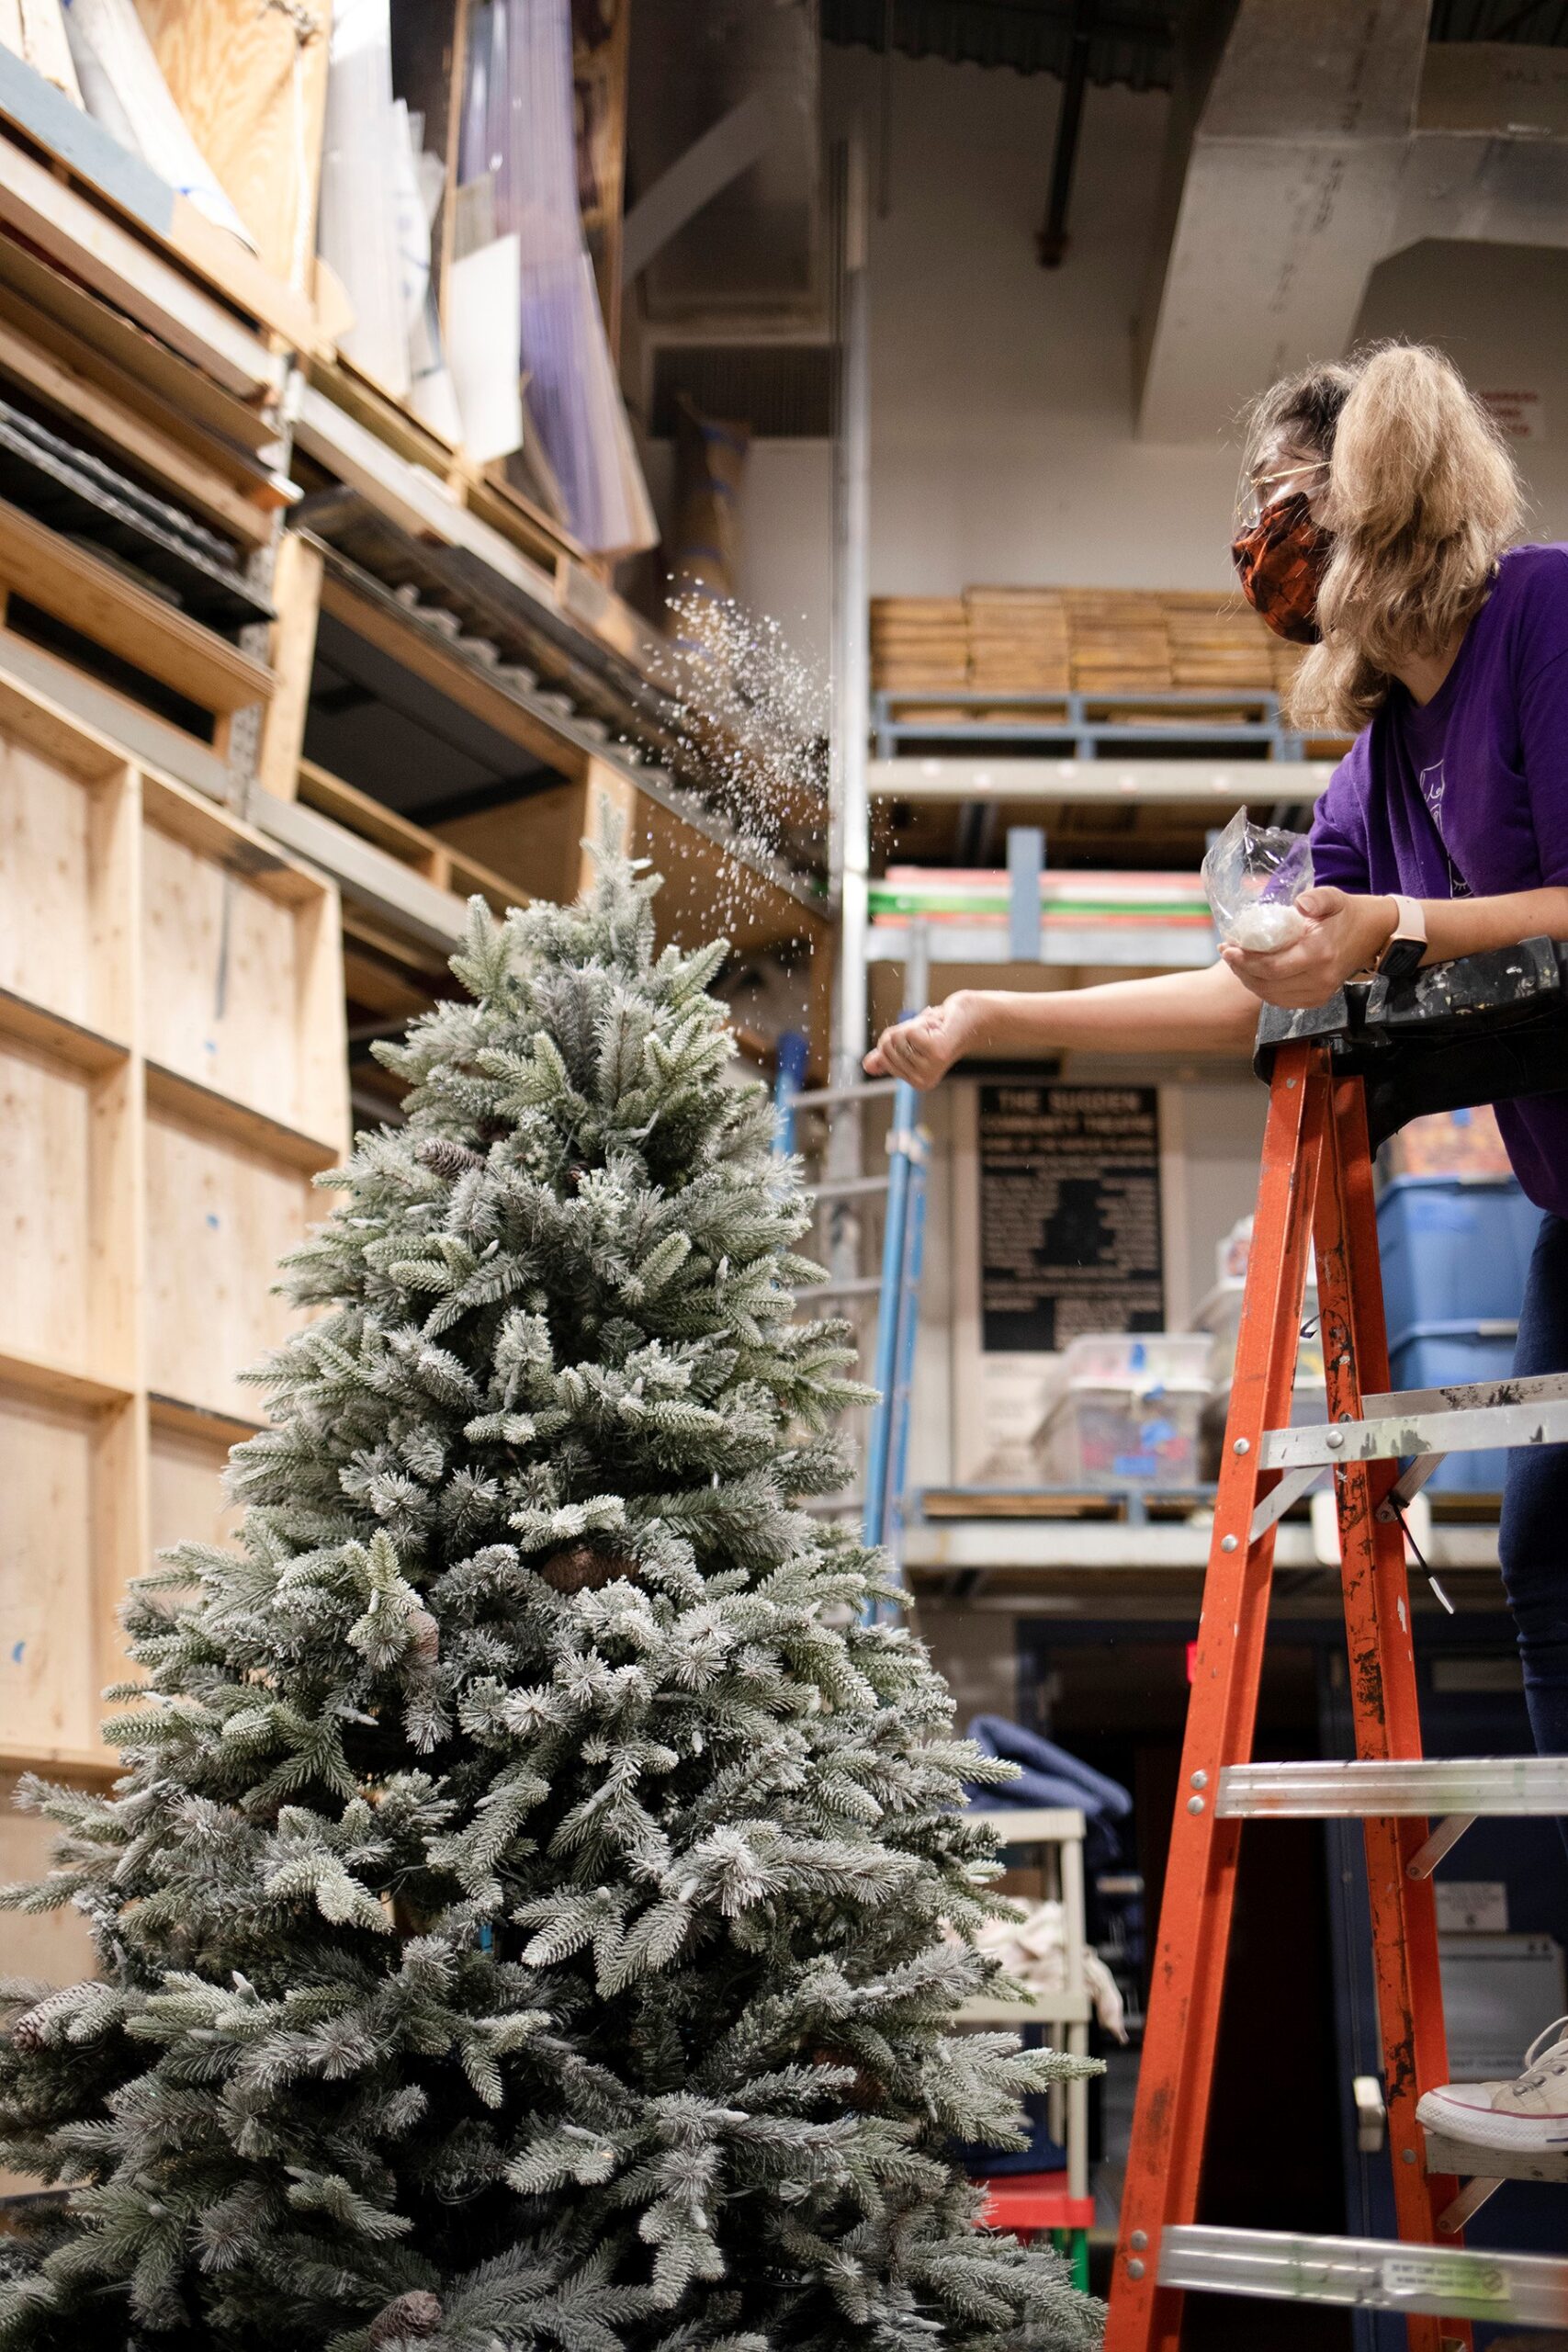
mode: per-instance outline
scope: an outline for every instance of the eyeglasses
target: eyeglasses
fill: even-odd
[[[1314,459],[1275,469],[1252,480],[1244,489],[1239,504],[1239,518],[1246,526],[1253,526],[1268,509],[1293,494],[1312,494],[1326,479],[1327,467],[1322,459]]]

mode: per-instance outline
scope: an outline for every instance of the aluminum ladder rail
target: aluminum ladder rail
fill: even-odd
[[[891,1098],[892,1122],[886,1146],[888,1173],[828,1179],[806,1189],[814,1204],[886,1197],[880,1271],[876,1274],[833,1277],[806,1294],[809,1301],[875,1297],[877,1323],[872,1382],[877,1392],[867,1435],[863,1516],[864,1540],[873,1546],[891,1544],[897,1555],[901,1536],[924,1242],[929,1137],[920,1121],[919,1091],[905,1080],[877,1080],[817,1089],[803,1089],[804,1039],[782,1039],[775,1094],[775,1149],[782,1157],[795,1149],[795,1115],[802,1110],[841,1110],[857,1115],[867,1103]]]
[[[1415,2114],[1420,2096],[1448,2078],[1431,1869],[1479,1814],[1568,1813],[1568,1758],[1423,1759],[1400,1502],[1449,1451],[1568,1441],[1568,1376],[1389,1396],[1367,1108],[1376,1101],[1385,1133],[1426,1108],[1453,1106],[1455,1055],[1417,1051],[1412,1076],[1389,1034],[1354,1045],[1373,1065],[1367,1079],[1320,1023],[1317,1035],[1286,1035],[1274,1052],[1260,1188],[1201,1619],[1106,2338],[1107,2352],[1179,2352],[1184,2291],[1193,2288],[1403,2312],[1411,2352],[1465,2352],[1473,2319],[1568,2321],[1568,2261],[1466,2253],[1459,2230],[1515,2160],[1424,2135]],[[1199,2177],[1212,2087],[1241,1820],[1286,1814],[1364,1821],[1393,2196],[1400,2244],[1205,2229],[1195,2222]],[[1269,1767],[1250,1761],[1277,1524],[1286,1502],[1331,1465],[1336,1487],[1357,1762]],[[1442,969],[1426,1036],[1419,988],[1392,1008],[1425,1048],[1444,1044],[1456,999],[1472,1007],[1461,1051],[1490,1093],[1525,1093],[1568,1080],[1567,955],[1542,942],[1551,961],[1515,949],[1498,970],[1476,957]],[[1330,1419],[1314,1428],[1289,1426],[1309,1237],[1315,1244]]]

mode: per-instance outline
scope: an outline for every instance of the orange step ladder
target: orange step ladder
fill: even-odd
[[[1318,1014],[1266,1016],[1259,1039],[1272,1068],[1269,1112],[1110,2302],[1106,2352],[1201,2352],[1182,2325],[1184,2293],[1196,2290],[1403,2312],[1411,2352],[1465,2352],[1473,2321],[1568,2326],[1568,2261],[1465,2252],[1461,2227],[1516,2160],[1432,2143],[1416,2121],[1419,2097],[1448,2079],[1432,1869],[1479,1814],[1568,1814],[1568,1758],[1423,1761],[1402,1509],[1449,1451],[1568,1441],[1568,1376],[1390,1396],[1367,1103],[1385,1134],[1418,1111],[1568,1085],[1568,949],[1544,942],[1422,972],[1413,983],[1351,988]],[[1243,1819],[1285,1815],[1363,1818],[1397,2243],[1201,2227],[1195,2222]],[[1285,1510],[1331,1466],[1336,1491],[1357,1761],[1274,1765],[1250,1762],[1277,1525]],[[1292,1395],[1309,1251],[1314,1244],[1329,1419],[1318,1428],[1291,1427]],[[1566,2154],[1528,2173],[1568,2179]]]

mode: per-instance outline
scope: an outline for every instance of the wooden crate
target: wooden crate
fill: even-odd
[[[0,1488],[9,1498],[0,1564],[0,1773],[36,1765],[88,1776],[111,1765],[98,1734],[103,1686],[126,1675],[117,1610],[158,1544],[226,1530],[219,1475],[229,1443],[256,1425],[263,1401],[234,1374],[284,1335],[290,1312],[271,1292],[277,1260],[328,1207],[310,1181],[346,1148],[346,1077],[338,907],[334,888],[201,796],[127,762],[122,751],[26,688],[6,683],[0,689],[0,1231],[8,1276],[0,1289]],[[21,1844],[0,1825],[0,1876],[15,1875]],[[0,1970],[18,1952],[0,1920]]]

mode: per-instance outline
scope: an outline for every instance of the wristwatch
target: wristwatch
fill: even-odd
[[[1396,982],[1411,977],[1421,965],[1428,944],[1426,919],[1420,902],[1402,894],[1391,894],[1397,912],[1394,929],[1375,967],[1379,976]]]

